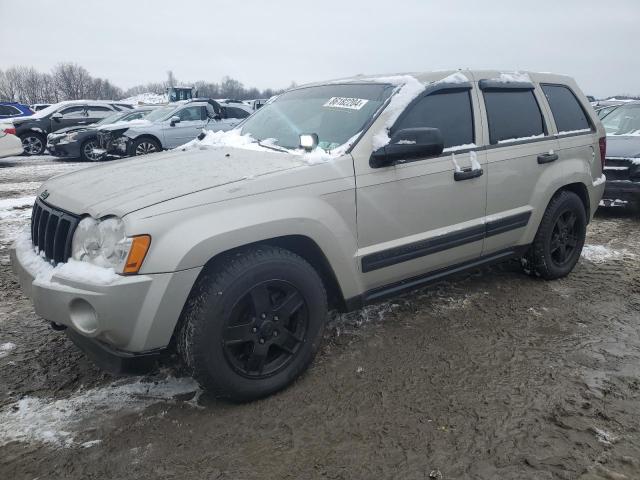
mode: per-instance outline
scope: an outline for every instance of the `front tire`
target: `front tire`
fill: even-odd
[[[226,259],[201,276],[184,310],[178,335],[178,350],[188,369],[201,386],[216,396],[238,401],[247,401],[267,396],[289,385],[307,368],[313,359],[321,341],[328,310],[327,297],[323,282],[314,268],[302,258],[287,250],[267,245],[241,251]]]
[[[574,192],[562,190],[553,197],[546,210],[533,243],[528,253],[523,258],[522,262],[526,272],[550,280],[560,278],[567,275],[571,272],[578,261],[585,241],[587,220],[585,208],[580,198]]]
[[[20,137],[25,155],[30,156],[36,155],[40,155],[44,154],[46,147],[46,139],[43,135],[36,132],[28,132],[21,135]]]
[[[143,137],[135,140],[132,145],[131,151],[132,156],[136,156],[143,155],[151,153],[160,152],[161,148],[160,144],[155,140],[147,137]]]
[[[98,147],[97,139],[93,138],[85,141],[81,146],[80,150],[81,160],[89,162],[94,162],[102,160],[102,156],[94,153],[94,149]]]

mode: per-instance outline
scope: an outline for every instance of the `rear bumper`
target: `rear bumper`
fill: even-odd
[[[636,182],[629,180],[613,180],[606,182],[605,189],[602,201],[605,206],[620,204],[625,204],[640,205],[640,182]]]

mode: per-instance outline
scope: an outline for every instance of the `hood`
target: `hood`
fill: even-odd
[[[97,128],[102,131],[108,130],[107,131],[137,127],[151,126],[152,122],[144,119],[134,119],[136,120],[125,121],[121,121],[104,125]]]
[[[239,148],[221,147],[200,150],[182,151],[172,151],[120,160],[53,177],[40,187],[38,195],[47,190],[47,203],[75,214],[89,214],[97,218],[109,214],[121,216],[148,206],[193,193],[247,180],[253,178],[299,167],[305,164],[300,158],[289,153],[270,151],[258,152]]]
[[[640,135],[607,135],[607,140],[606,157],[635,158],[640,157]]]
[[[84,125],[80,125],[76,126],[72,126],[63,128],[55,131],[55,133],[50,135],[59,135],[61,136],[69,133],[76,132],[85,131],[91,129],[92,127]]]

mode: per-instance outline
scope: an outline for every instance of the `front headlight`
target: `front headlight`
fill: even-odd
[[[74,141],[78,135],[77,131],[76,133],[71,133],[67,134],[65,140],[69,142],[70,141]]]
[[[101,220],[97,220],[91,217],[86,217],[79,222],[74,234],[72,242],[72,258],[79,261],[84,261],[101,267],[112,268],[118,273],[137,273],[142,263],[150,242],[150,237],[146,235],[131,237],[126,237],[124,222],[116,217],[109,217]]]

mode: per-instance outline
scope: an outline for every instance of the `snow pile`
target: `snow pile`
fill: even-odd
[[[162,401],[172,401],[176,396],[199,391],[199,387],[193,379],[170,377],[164,380],[150,383],[141,380],[131,383],[127,380],[115,382],[107,386],[76,392],[69,398],[56,400],[49,398],[26,397],[5,407],[0,410],[0,447],[12,441],[31,442],[41,442],[66,447],[74,447],[76,434],[82,432],[85,425],[93,429],[95,425],[108,424],[103,418],[111,415],[132,413],[143,410],[149,406]],[[80,445],[84,447],[94,446],[99,441],[93,440]]]
[[[11,217],[19,216],[25,213],[24,209],[30,209],[33,205],[35,201],[35,196],[24,196],[26,197],[8,198],[0,200],[0,219],[3,219]],[[27,212],[30,213],[30,210]]]
[[[625,256],[634,256],[625,250],[615,250],[603,245],[592,245],[584,244],[581,255],[585,259],[597,264],[606,262],[610,260],[617,260]]]
[[[502,83],[521,82],[526,82],[531,83],[531,79],[527,73],[526,73],[516,71],[512,72],[501,72],[498,77],[491,80]]]
[[[2,358],[8,355],[9,353],[10,352],[16,348],[16,344],[9,342],[1,344],[0,345],[0,358]]]
[[[67,263],[61,263],[54,267],[42,258],[44,252],[38,252],[32,243],[29,229],[24,229],[17,237],[15,241],[16,253],[21,264],[35,277],[35,281],[45,285],[51,283],[54,274],[57,278],[97,285],[108,285],[123,277],[116,274],[113,268],[105,268],[90,264],[86,262],[69,259]]]
[[[366,80],[374,80],[383,83],[390,83],[399,86],[397,89],[385,111],[388,115],[383,129],[375,134],[372,139],[373,149],[376,150],[385,146],[390,142],[390,138],[388,134],[389,130],[404,110],[418,95],[424,91],[425,85],[412,76],[408,75],[403,76],[385,77],[374,78]]]
[[[120,103],[125,103],[133,105],[146,104],[159,104],[168,103],[168,98],[167,94],[159,94],[148,92],[132,96],[120,101]]]
[[[294,161],[299,160],[308,165],[313,165],[327,162],[344,154],[349,147],[354,143],[361,133],[360,131],[352,137],[344,144],[329,151],[323,149],[318,147],[312,151],[308,152],[302,149],[289,149],[279,146],[275,143],[275,139],[266,139],[259,142],[249,134],[242,134],[240,129],[234,129],[226,131],[222,131],[202,130],[205,135],[202,139],[195,139],[177,148],[179,150],[184,151],[197,149],[202,150],[210,148],[222,148],[227,147],[238,148],[255,151],[270,152],[278,151],[292,155]]]
[[[593,181],[592,183],[594,187],[604,184],[606,181],[606,175],[604,174],[602,174],[599,178]]]

